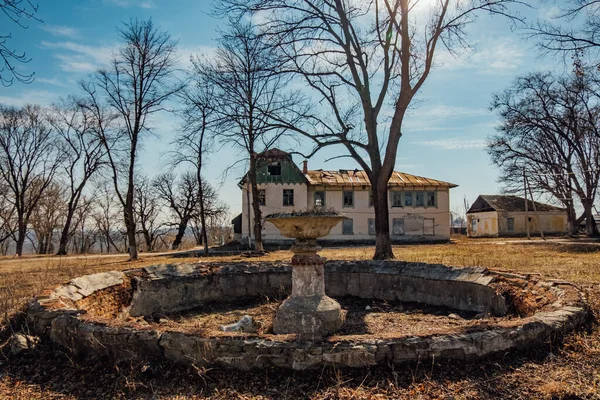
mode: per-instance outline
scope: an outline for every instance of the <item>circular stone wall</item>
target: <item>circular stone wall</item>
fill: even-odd
[[[574,285],[562,281],[546,280],[536,274],[520,275],[493,272],[482,268],[454,268],[438,265],[392,261],[329,261],[325,266],[326,293],[333,298],[351,296],[367,299],[419,303],[462,311],[500,316],[509,314],[515,317],[492,325],[482,324],[460,333],[413,336],[403,335],[401,331],[387,338],[333,336],[317,341],[301,341],[290,335],[226,333],[215,335],[182,332],[140,323],[140,317],[157,318],[171,313],[200,308],[205,305],[260,296],[274,297],[290,289],[291,271],[288,263],[252,263],[159,265],[121,272],[115,271],[84,276],[43,294],[30,303],[28,311],[29,322],[39,334],[46,334],[56,343],[81,355],[105,355],[117,360],[165,359],[176,362],[206,366],[217,365],[241,369],[283,367],[299,370],[327,365],[358,367],[428,359],[475,359],[498,352],[538,345],[558,334],[574,329],[586,320],[588,312],[584,296]]]

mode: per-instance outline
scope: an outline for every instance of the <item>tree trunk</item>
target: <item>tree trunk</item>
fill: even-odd
[[[151,236],[148,230],[147,229],[143,229],[142,231],[146,244],[146,249],[148,252],[152,252],[153,250],[153,241]]]
[[[171,246],[172,250],[177,250],[180,248],[185,232],[187,228],[188,221],[184,219],[178,226],[178,231],[176,236]]]
[[[378,260],[395,259],[391,244],[389,219],[388,196],[387,184],[389,179],[382,180],[382,179],[373,180],[376,183],[372,185],[373,200],[375,211],[376,248],[373,259]],[[379,174],[373,174],[380,178]]]
[[[593,216],[593,202],[587,200],[584,204],[585,209],[586,229],[586,236],[589,237],[593,237],[597,235],[597,229]]]
[[[200,207],[200,213],[201,229],[200,233],[202,242],[203,240],[204,250],[204,255],[208,255],[209,251],[207,233],[206,228],[205,230],[206,224],[206,220],[204,204],[203,195],[204,195],[202,186],[202,182],[201,177],[199,172],[198,175],[198,184],[199,190],[198,195],[198,199]]]
[[[577,234],[577,232],[578,234],[579,224],[576,213],[571,201],[567,206],[568,228],[569,226],[569,236],[573,236]]]
[[[70,205],[69,205],[65,222],[64,226],[62,230],[59,242],[59,248],[56,255],[67,255],[68,252],[67,249],[69,238],[70,227],[75,209]]]
[[[262,217],[259,202],[258,188],[257,184],[256,175],[256,155],[251,153],[250,162],[250,168],[248,174],[249,179],[252,193],[252,205],[254,216],[254,227],[255,245],[254,247],[255,251],[263,251],[264,249],[262,239]]]
[[[127,196],[128,198],[126,204],[124,208],[124,220],[127,232],[127,236],[128,252],[130,257],[128,261],[134,261],[138,259],[138,253],[136,243],[136,228],[134,219],[133,208],[133,202],[129,200],[129,192]]]
[[[20,223],[18,225],[17,239],[16,242],[16,255],[20,257],[23,255],[23,248],[26,236],[26,224]]]

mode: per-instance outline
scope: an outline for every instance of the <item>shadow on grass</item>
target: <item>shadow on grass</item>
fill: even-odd
[[[78,399],[155,398],[273,399],[402,398],[536,398],[577,399],[585,393],[587,383],[582,381],[579,386],[540,386],[540,380],[553,382],[552,372],[569,367],[581,378],[581,374],[593,374],[600,371],[600,358],[584,351],[594,342],[600,349],[598,325],[591,320],[585,331],[552,340],[539,348],[496,355],[479,362],[427,360],[421,362],[360,369],[340,369],[328,367],[312,371],[295,371],[272,369],[247,372],[221,369],[206,369],[180,366],[162,362],[147,362],[142,364],[122,363],[116,365],[105,359],[78,359],[55,347],[45,340],[34,350],[14,356],[8,354],[0,355],[0,393],[12,393],[27,399],[27,391],[34,387],[43,398],[73,397]]]
[[[121,399],[189,398],[238,399],[353,399],[478,398],[484,399],[535,398],[562,399],[593,398],[599,394],[593,390],[600,385],[600,331],[597,321],[591,316],[583,331],[552,339],[540,347],[500,354],[477,362],[463,361],[425,360],[420,362],[359,369],[340,369],[329,367],[311,371],[295,371],[271,369],[246,372],[221,369],[208,369],[179,366],[164,362],[128,363],[113,364],[107,359],[79,359],[53,345],[45,338],[36,349],[11,356],[5,343],[13,328],[28,331],[23,315],[19,313],[11,322],[11,328],[0,332],[0,397],[32,398]],[[600,287],[596,284],[589,287],[590,303],[597,318],[600,310]]]
[[[430,360],[417,363],[366,369],[345,369],[325,368],[313,371],[268,370],[251,372],[245,372],[217,369],[207,370],[183,367],[164,363],[126,364],[112,365],[106,360],[84,361],[70,358],[66,353],[57,353],[56,349],[45,343],[36,350],[18,357],[10,357],[4,360],[3,372],[13,384],[36,385],[49,398],[55,394],[67,395],[80,399],[105,398],[162,398],[174,396],[225,398],[271,398],[275,399],[324,398],[367,398],[374,395],[385,396],[379,398],[415,398],[425,394],[430,398],[446,398],[460,394],[482,398],[510,398],[523,389],[527,382],[516,382],[509,376],[525,367],[534,370],[547,363],[556,364],[561,358],[561,350],[551,346],[556,355],[549,352],[549,348],[528,351],[521,354],[509,354],[499,355],[482,362],[434,362]]]

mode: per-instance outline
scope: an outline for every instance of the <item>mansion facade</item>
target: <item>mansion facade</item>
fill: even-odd
[[[337,242],[375,242],[375,224],[370,182],[365,172],[360,170],[341,170],[335,171],[309,170],[305,160],[302,171],[293,161],[289,154],[274,148],[260,155],[257,171],[260,204],[263,218],[268,214],[325,207],[341,212],[346,215],[346,219],[332,229],[331,234],[319,240]],[[450,220],[449,199],[450,189],[458,186],[454,184],[394,171],[389,182],[389,204],[390,234],[393,242],[437,242],[450,240]],[[242,190],[241,241],[247,241],[249,236],[253,240],[253,224],[252,199],[248,180],[243,178],[239,185]],[[290,239],[283,237],[275,226],[267,222],[263,228],[263,243],[289,242]]]

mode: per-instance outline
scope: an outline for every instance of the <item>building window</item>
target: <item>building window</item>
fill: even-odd
[[[413,193],[411,192],[405,192],[404,195],[404,206],[408,207],[412,207],[413,205]]]
[[[353,219],[347,218],[343,220],[343,224],[342,229],[343,227],[343,232],[341,232],[345,235],[353,235]]]
[[[266,204],[266,190],[264,189],[260,189],[262,190],[258,190],[258,202],[260,206],[265,206]]]
[[[368,234],[371,235],[376,235],[375,220],[376,219],[370,218],[368,220]]]
[[[424,193],[422,192],[415,192],[415,206],[418,207],[424,207]]]
[[[515,230],[514,223],[514,218],[510,217],[512,218],[507,218],[507,230],[509,231],[513,231]]]
[[[392,207],[402,207],[402,195],[403,193],[399,191],[391,191],[391,199]]]
[[[284,189],[283,192],[283,206],[293,206],[294,204],[294,190],[292,189]]]
[[[476,219],[472,219],[471,224],[472,222],[472,232],[477,232],[477,221]]]
[[[436,207],[436,192],[427,192],[427,206],[430,207]]]
[[[374,205],[374,201],[373,192],[371,189],[369,192],[369,207],[373,207]]]
[[[392,235],[398,236],[400,235],[404,235],[404,218],[394,218],[392,221]]]
[[[279,162],[275,162],[277,163],[272,163],[267,166],[268,175],[271,176],[281,176],[282,169],[281,168],[281,163]]]
[[[320,206],[325,206],[325,192],[323,191],[315,191],[314,196],[314,203],[315,207]]]
[[[343,194],[343,207],[353,207],[354,205],[354,192],[352,191],[344,191]]]

